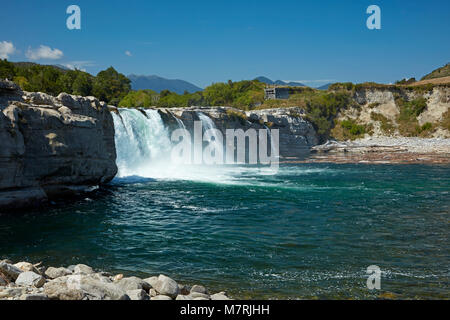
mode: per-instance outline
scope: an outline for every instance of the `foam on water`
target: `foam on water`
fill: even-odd
[[[273,168],[241,165],[224,165],[220,166],[204,165],[190,165],[173,162],[171,158],[171,152],[174,145],[170,140],[169,133],[158,111],[154,110],[119,109],[119,114],[113,114],[116,136],[117,163],[119,171],[117,178],[136,177],[149,178],[161,180],[185,180],[211,183],[237,185],[249,185],[273,187],[299,187],[283,185],[279,182],[270,183],[258,181],[258,177],[274,175],[310,174],[322,171],[327,171],[327,169],[307,169],[303,170],[298,167],[293,168],[284,168],[279,172]],[[198,112],[197,114],[202,123],[203,132],[217,129],[213,121],[205,113]],[[215,147],[219,147],[214,133],[209,142]],[[184,123],[179,119],[175,117],[180,129],[185,129]]]

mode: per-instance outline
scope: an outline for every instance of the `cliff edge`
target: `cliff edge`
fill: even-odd
[[[110,181],[117,172],[113,120],[106,105],[93,97],[81,97],[62,93],[55,97],[43,93],[25,92],[12,82],[5,80],[0,81],[0,210],[38,205],[53,197],[76,193]]]

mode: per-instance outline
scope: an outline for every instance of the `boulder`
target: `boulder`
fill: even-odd
[[[213,300],[232,300],[226,296],[225,292],[219,292],[221,293],[217,293],[210,296],[210,299]]]
[[[66,276],[72,274],[72,271],[68,269],[63,267],[57,268],[53,267],[49,267],[45,272],[45,274],[48,278],[53,279],[60,278],[58,277]]]
[[[0,140],[2,144],[0,150],[0,209],[12,209],[38,206],[50,199],[62,196],[71,196],[87,191],[92,187],[109,182],[117,172],[113,119],[106,105],[93,98],[85,98],[62,93],[56,98],[44,93],[22,92],[13,84],[0,80]]]
[[[190,286],[186,285],[179,285],[179,291],[180,295],[189,295],[191,288]]]
[[[48,296],[45,294],[25,294],[20,297],[20,300],[49,300]]]
[[[20,262],[13,265],[23,271],[30,271],[39,274],[41,274],[39,270],[32,264],[27,262]]]
[[[42,287],[45,283],[45,278],[38,274],[31,271],[26,271],[21,273],[20,273],[15,282],[17,285],[26,286],[28,287],[31,286],[38,288]]]
[[[63,276],[49,282],[44,285],[44,293],[48,295],[50,299],[71,300],[128,300],[130,299],[124,290],[120,289],[114,284],[98,279],[99,275],[85,275],[79,274],[77,275]]]
[[[159,275],[158,280],[153,287],[160,295],[165,295],[174,298],[178,295],[179,291],[178,284],[172,279],[164,275]]]
[[[150,298],[148,294],[143,290],[142,289],[139,289],[135,290],[127,290],[126,293],[130,298],[130,300],[149,300]]]
[[[81,275],[93,274],[94,272],[94,270],[90,267],[86,265],[82,264],[77,264],[79,265],[74,266],[73,271],[74,274],[83,274]]]
[[[168,296],[164,295],[157,295],[159,296],[152,297],[151,300],[172,300],[172,298]]]
[[[7,277],[12,280],[15,281],[18,277],[23,271],[11,264],[5,262],[1,262],[0,265],[0,272]]]
[[[157,291],[155,289],[151,288],[149,291],[149,293],[150,297],[154,297],[158,295]]]
[[[113,282],[114,280],[115,282],[120,280],[124,278],[124,275],[122,274],[118,274],[116,275],[112,278]]]
[[[125,291],[142,289],[146,291],[148,291],[151,287],[148,283],[141,279],[136,277],[126,277],[128,278],[123,278],[115,283],[118,287]]]
[[[11,298],[17,298],[24,294],[26,290],[25,288],[7,288],[0,291],[0,299]]]
[[[67,275],[48,282],[44,286],[44,292],[50,299],[65,300],[82,300],[85,295],[81,288],[67,283],[69,279]]]
[[[210,299],[209,295],[202,293],[196,292],[192,292],[191,291],[190,296],[195,299],[196,298],[204,298],[208,300]]]
[[[142,280],[149,284],[152,288],[155,288],[155,286],[158,281],[158,277],[154,276],[150,277]]]
[[[176,299],[174,300],[193,300],[193,298],[189,295],[177,295]]]
[[[207,289],[203,286],[199,285],[195,285],[191,288],[190,293],[195,293],[193,292],[205,294],[209,293],[207,291]]]

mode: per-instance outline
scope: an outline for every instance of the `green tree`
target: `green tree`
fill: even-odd
[[[82,72],[78,72],[74,81],[73,82],[71,89],[72,89],[72,94],[77,95],[84,96],[88,96],[92,94],[93,84],[93,77],[90,75],[86,73]]]
[[[16,71],[13,63],[10,62],[5,59],[0,59],[0,78],[3,79],[7,79],[12,80],[15,76],[16,75]]]
[[[122,74],[118,73],[113,67],[107,69],[98,73],[93,83],[93,87],[92,91],[94,96],[95,96],[99,99],[114,105],[118,105],[121,99],[125,97],[131,89],[130,83],[131,81]]]

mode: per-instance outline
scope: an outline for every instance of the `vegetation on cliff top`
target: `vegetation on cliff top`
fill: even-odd
[[[87,96],[95,96],[101,100],[113,105],[117,105],[131,90],[130,81],[125,75],[119,73],[112,67],[98,73],[97,76],[93,76],[88,73],[78,70],[67,70],[54,66],[34,64],[35,63],[12,63],[6,60],[0,59],[0,78],[7,78],[17,83],[23,90],[44,92],[55,96],[62,92],[76,95]]]
[[[450,76],[450,63],[447,63],[446,65],[433,71],[429,74],[423,77],[421,80],[426,80],[439,78],[446,77]]]
[[[138,107],[145,108],[154,106],[168,108],[198,106],[229,106],[244,110],[290,107],[300,107],[305,109],[307,118],[314,126],[322,141],[331,136],[337,138],[354,139],[371,132],[373,128],[369,125],[350,120],[335,121],[339,112],[353,107],[357,110],[362,107],[353,98],[358,91],[378,89],[392,91],[396,99],[396,103],[400,111],[395,124],[379,113],[372,112],[371,120],[380,122],[380,129],[386,134],[393,134],[397,128],[402,135],[410,136],[427,134],[435,129],[435,125],[426,124],[419,126],[417,118],[428,106],[425,98],[418,98],[412,101],[405,101],[403,97],[404,90],[414,91],[417,95],[432,91],[435,84],[414,85],[412,80],[405,80],[397,85],[388,85],[369,82],[368,83],[354,84],[350,82],[332,84],[327,91],[319,90],[307,87],[290,88],[290,98],[283,100],[264,100],[264,93],[265,84],[257,80],[220,83],[215,83],[198,92],[179,94],[163,89],[159,94],[151,90],[130,91],[130,80],[111,67],[94,76],[79,70],[66,70],[53,66],[46,66],[29,63],[15,64],[0,59],[0,78],[11,78],[26,91],[40,91],[55,95],[64,92],[85,96],[92,95],[110,104],[122,107],[134,108]],[[244,119],[245,114],[229,114],[238,120]],[[374,109],[378,107],[380,103],[371,103],[368,108]],[[448,65],[442,68],[444,72],[448,69]],[[443,127],[447,124],[444,118]]]

